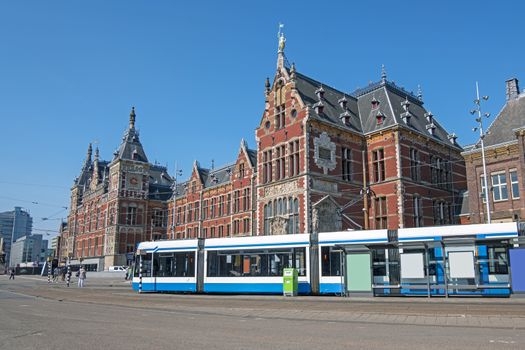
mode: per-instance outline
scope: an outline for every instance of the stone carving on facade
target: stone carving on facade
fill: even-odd
[[[288,182],[283,184],[275,185],[276,186],[266,187],[264,190],[264,196],[267,197],[281,196],[283,195],[295,193],[297,191],[298,187],[297,181],[291,181],[293,182]]]
[[[277,216],[270,219],[270,223],[271,229],[272,234],[277,235],[287,234],[289,218],[281,216]]]
[[[313,208],[312,223],[314,232],[327,232],[342,231],[342,217],[340,212],[339,207],[335,201],[331,197],[327,196],[312,206]]]
[[[314,160],[317,166],[323,169],[324,174],[327,174],[329,170],[334,170],[336,167],[336,161],[335,157],[336,147],[336,143],[332,142],[329,136],[325,131],[318,137],[314,138]],[[329,152],[329,155],[326,153]]]

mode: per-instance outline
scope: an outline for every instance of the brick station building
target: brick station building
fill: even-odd
[[[132,109],[128,128],[125,132],[121,144],[115,152],[111,161],[100,160],[98,147],[92,160],[92,147],[90,143],[80,174],[74,181],[71,191],[70,211],[66,225],[61,226],[61,235],[59,253],[60,260],[63,261],[69,257],[74,265],[81,263],[93,270],[101,270],[112,265],[125,265],[128,261],[126,254],[134,252],[137,243],[147,240],[166,238],[167,214],[167,201],[172,195],[171,187],[173,182],[165,167],[149,163],[139,138],[139,134],[135,127],[136,112]]]
[[[465,166],[455,135],[447,132],[424,106],[421,93],[416,96],[388,80],[383,69],[381,80],[351,93],[345,93],[311,78],[297,71],[295,65],[285,65],[284,44],[285,38],[280,36],[276,73],[271,83],[268,78],[265,87],[265,107],[255,134],[257,149],[251,151],[243,140],[235,162],[218,169],[204,169],[195,161],[190,179],[177,185],[174,198],[169,201],[169,237],[175,239],[253,235],[287,234],[367,228],[389,228],[439,225],[456,223],[462,192],[466,189]]]
[[[380,80],[354,92],[347,93],[324,84],[299,72],[294,65],[287,65],[284,53],[285,39],[281,33],[274,78],[266,80],[263,111],[255,132],[256,149],[250,149],[243,139],[234,161],[222,167],[207,169],[195,161],[189,179],[176,183],[167,173],[166,168],[149,163],[134,127],[135,115],[133,110],[121,145],[111,162],[99,160],[97,151],[92,162],[90,148],[80,175],[75,181],[71,193],[71,211],[61,239],[61,255],[97,262],[106,266],[126,263],[126,253],[132,252],[136,242],[153,239],[181,239],[260,235],[311,233],[349,229],[373,229],[439,225],[456,223],[462,195],[466,188],[465,165],[455,135],[447,132],[424,106],[421,93],[414,95],[389,80],[383,69]]]

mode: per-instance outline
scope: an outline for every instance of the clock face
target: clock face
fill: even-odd
[[[136,189],[140,186],[139,179],[137,175],[131,175],[129,178],[128,182],[128,186],[129,188]]]

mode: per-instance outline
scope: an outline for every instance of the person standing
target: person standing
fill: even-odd
[[[78,286],[79,288],[83,288],[84,286],[84,281],[86,278],[86,271],[83,266],[82,266],[79,271],[78,280]]]
[[[14,281],[15,277],[15,270],[13,267],[10,271],[10,275],[9,280],[13,279]]]

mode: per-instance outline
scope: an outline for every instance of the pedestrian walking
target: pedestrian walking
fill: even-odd
[[[52,275],[52,279],[54,283],[57,283],[58,281],[58,267],[57,267],[53,269]]]
[[[61,281],[64,282],[66,278],[66,269],[67,268],[63,267],[61,269]]]
[[[84,267],[81,267],[78,273],[78,286],[79,288],[83,288],[84,286],[84,281],[86,278],[86,269],[85,271]]]
[[[15,270],[14,268],[10,270],[10,275],[9,280],[13,279],[14,281],[15,277]]]

